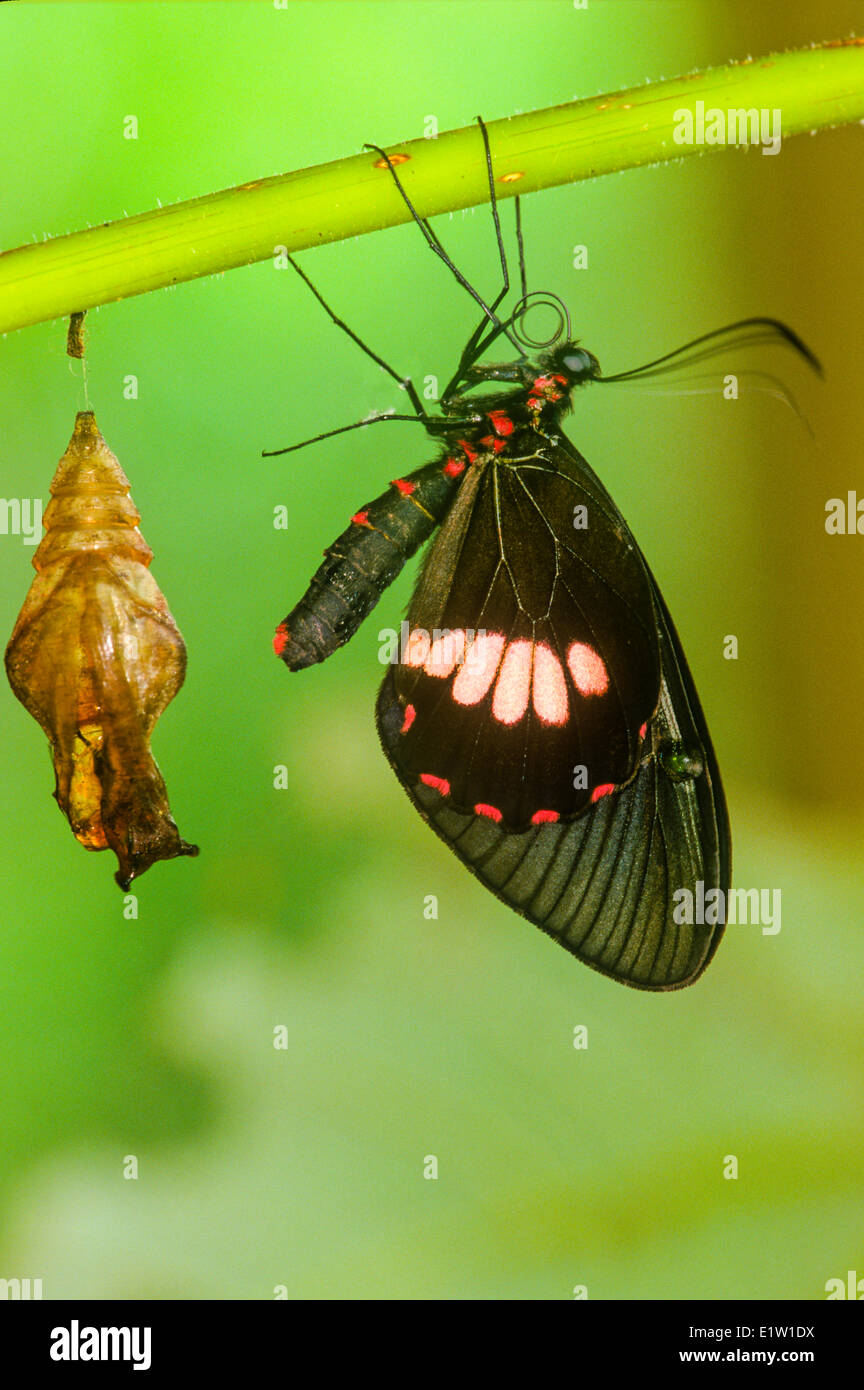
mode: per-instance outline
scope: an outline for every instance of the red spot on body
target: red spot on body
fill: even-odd
[[[497,434],[503,436],[508,436],[514,431],[514,423],[504,411],[492,411],[488,413],[488,418]]]
[[[591,800],[592,804],[615,791],[616,789],[614,784],[601,784],[592,791]]]
[[[416,716],[416,710],[413,705],[409,704],[405,707],[404,718],[400,733],[404,734],[408,732],[412,725]]]
[[[504,440],[491,435],[481,438],[480,443],[485,447],[492,450],[495,453],[499,453],[507,447]]]
[[[604,694],[608,688],[608,675],[604,662],[598,653],[589,645],[577,642],[572,644],[567,653],[567,662],[574,684],[581,695],[587,696]]]
[[[534,380],[532,387],[533,391],[542,396],[547,400],[553,402],[558,401],[562,399],[562,393],[556,390],[553,383],[556,381],[561,381],[566,385],[566,379],[558,376],[553,377],[545,376],[540,376]]]
[[[497,823],[502,820],[502,814],[500,810],[493,806],[481,803],[477,803],[474,807],[475,814],[486,817]]]
[[[407,154],[398,152],[391,152],[387,158],[380,158],[374,162],[374,168],[387,169],[392,165],[398,165],[409,161],[411,156]]]
[[[465,462],[451,457],[448,457],[442,471],[447,476],[455,477],[464,472],[466,466]]]
[[[273,641],[273,647],[277,656],[281,656],[289,640],[289,633],[284,623],[277,628]]]
[[[473,448],[471,444],[464,440],[459,440],[458,442],[464,453],[469,463],[475,462],[478,456],[478,451]]]
[[[542,809],[535,812],[531,819],[532,824],[537,825],[547,823],[554,823],[560,820],[560,814],[553,810]]]
[[[397,489],[402,494],[407,496],[412,494],[415,490],[415,483],[401,479],[392,480],[391,485]]]
[[[363,526],[368,526],[368,513],[365,511],[360,511],[351,518],[352,523]]]
[[[446,779],[440,778],[432,774],[421,774],[419,780],[424,784],[440,792],[442,796],[448,796],[450,793],[450,784]]]

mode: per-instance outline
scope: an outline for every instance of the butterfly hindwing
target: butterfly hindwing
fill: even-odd
[[[706,967],[722,936],[723,925],[696,922],[681,904],[700,900],[713,888],[728,889],[730,866],[728,821],[719,774],[699,702],[676,634],[662,598],[651,582],[658,615],[657,633],[662,672],[660,699],[644,741],[637,774],[627,785],[599,799],[587,812],[569,821],[540,824],[516,833],[485,815],[459,813],[435,788],[405,776],[400,754],[401,709],[393,667],[386,674],[377,703],[377,723],[384,750],[418,811],[487,888],[587,964],[620,982],[650,990],[669,990],[691,984]]]

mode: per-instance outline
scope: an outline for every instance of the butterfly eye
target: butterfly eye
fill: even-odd
[[[592,369],[595,361],[589,353],[578,348],[575,352],[564,357],[563,364],[566,370],[576,376],[580,376],[589,373]]]

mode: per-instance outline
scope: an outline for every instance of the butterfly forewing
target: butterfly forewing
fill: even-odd
[[[637,769],[645,727],[657,708],[660,684],[655,608],[650,577],[620,515],[579,454],[562,440],[546,441],[526,427],[510,438],[506,455],[478,456],[428,555],[408,617],[410,637],[392,681],[401,714],[398,754],[399,775],[439,788],[456,811],[471,812],[478,806],[508,830],[523,830],[533,823],[571,818],[591,806],[600,789],[627,784]],[[493,419],[501,413],[483,402]]]

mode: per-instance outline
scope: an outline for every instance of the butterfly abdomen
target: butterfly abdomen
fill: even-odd
[[[277,628],[273,649],[291,670],[301,669],[326,659],[351,637],[410,558],[438,526],[462,482],[468,465],[461,456],[441,458],[392,483],[386,493],[356,512],[347,528],[325,552],[325,559],[313,577],[305,595]]]

